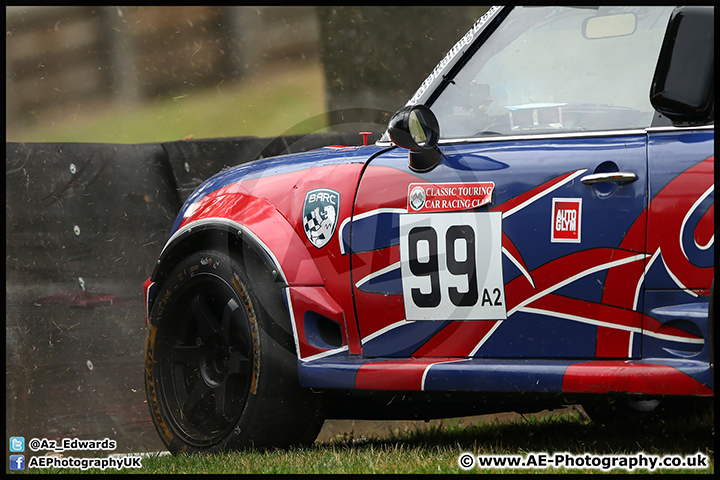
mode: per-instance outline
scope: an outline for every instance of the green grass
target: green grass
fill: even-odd
[[[450,473],[465,473],[458,465],[458,457],[463,451],[477,455],[505,454],[526,455],[531,452],[567,452],[575,454],[635,454],[641,452],[647,455],[692,455],[699,452],[709,456],[709,468],[680,470],[660,469],[653,473],[714,473],[713,421],[710,417],[697,421],[669,420],[645,429],[630,429],[620,432],[596,426],[578,414],[560,416],[541,417],[527,416],[515,422],[500,424],[461,425],[452,422],[408,432],[392,433],[376,438],[355,438],[351,435],[317,444],[310,448],[270,451],[253,451],[197,456],[151,456],[142,458],[142,470],[124,470],[123,473],[191,473],[195,474],[264,473],[322,474],[329,473],[411,473],[415,474]],[[466,473],[606,473],[601,470],[587,469],[482,469],[475,467]],[[632,473],[648,473],[648,470],[637,469]],[[608,473],[627,473],[622,468]],[[87,473],[101,473],[97,469]]]
[[[195,88],[174,97],[161,99],[131,108],[97,108],[90,114],[88,106],[67,107],[55,113],[39,112],[32,126],[8,124],[6,131],[6,141],[19,142],[149,143],[179,140],[189,138],[204,138],[246,136],[273,137],[283,133],[294,134],[311,133],[325,127],[324,113],[326,109],[322,69],[319,63],[309,62],[297,67],[269,71],[237,83],[222,83],[213,88],[200,89]],[[310,118],[320,117],[302,126],[303,131],[292,131],[293,127]]]

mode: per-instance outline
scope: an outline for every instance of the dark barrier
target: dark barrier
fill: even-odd
[[[312,134],[308,135],[280,136],[272,139],[251,137],[199,140],[166,143],[162,144],[180,200],[184,201],[201,182],[222,169],[255,159],[311,150],[329,145],[362,145],[362,137],[357,134]],[[368,142],[375,142],[380,135],[374,134],[368,138]]]
[[[57,276],[90,279],[99,275],[117,275],[138,279],[145,275],[148,261],[152,263],[180,206],[163,147],[158,144],[136,145],[82,144],[26,144],[8,143],[6,147],[6,220],[7,246],[6,265],[8,269],[21,270],[51,281]]]
[[[145,333],[142,288],[164,244],[182,202],[200,182],[222,169],[264,156],[307,150],[330,144],[349,145],[363,144],[360,135],[312,135],[271,139],[234,138],[133,145],[109,144],[40,144],[6,143],[6,432],[8,437],[108,439],[117,441],[116,453],[154,451],[164,449],[153,427],[145,401],[142,368]],[[77,456],[94,452],[71,452]]]

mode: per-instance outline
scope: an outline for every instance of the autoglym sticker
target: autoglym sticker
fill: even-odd
[[[497,320],[507,318],[502,269],[502,212],[460,212],[449,214],[400,214],[400,261],[406,320]]]
[[[553,198],[552,209],[551,242],[556,243],[581,243],[582,198]]]
[[[479,182],[475,183],[443,183],[439,184],[423,183],[413,183],[408,186],[408,204],[407,209],[408,213],[419,212],[434,212],[467,210],[483,206],[492,203],[494,191],[494,182]]]
[[[324,188],[318,188],[307,192],[304,203],[303,210],[303,227],[306,235],[310,242],[317,248],[321,248],[327,244],[333,235],[337,225],[339,212],[340,198],[340,194],[332,189]]]

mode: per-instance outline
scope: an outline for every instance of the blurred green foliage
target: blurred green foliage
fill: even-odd
[[[272,70],[236,83],[222,83],[216,87],[165,98],[130,109],[104,109],[96,115],[78,115],[70,109],[46,115],[32,127],[14,128],[8,124],[6,142],[81,142],[104,143],[146,143],[187,139],[245,136],[272,137],[282,133],[291,134],[312,133],[325,127],[325,118],[322,114],[326,111],[324,80],[321,67],[316,61],[284,70]]]

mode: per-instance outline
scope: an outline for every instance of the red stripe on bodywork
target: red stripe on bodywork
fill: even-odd
[[[518,277],[506,284],[506,296],[508,312],[533,296],[547,289],[551,289],[547,294],[551,293],[553,287],[561,288],[560,284],[570,278],[594,268],[614,262],[628,259],[637,253],[607,248],[597,248],[590,250],[580,251],[554,260],[535,269],[531,273],[535,283],[535,289],[523,277]],[[631,261],[630,264],[636,264],[635,268],[642,274],[643,262]],[[619,265],[605,267],[605,270],[614,268]]]
[[[714,178],[714,155],[688,169],[668,183],[653,199],[648,208],[650,212],[647,231],[647,251],[653,253],[660,249],[666,268],[686,287],[692,289],[706,289],[712,282],[714,271],[712,265],[702,267],[692,264],[682,251],[681,236],[683,220],[701,194],[713,186]],[[698,235],[702,238],[710,238],[712,230],[708,230],[709,219],[700,218]]]
[[[570,393],[611,393],[609,392],[667,395],[692,395],[711,396],[715,393],[711,388],[697,381],[671,366],[642,363],[629,362],[619,360],[615,361],[596,361],[572,365],[567,368],[563,381],[563,391]]]
[[[495,325],[498,321],[457,321],[451,323],[436,334],[425,344],[412,354],[413,357],[440,357],[467,357],[477,345]]]
[[[532,276],[521,255],[517,248],[510,238],[503,231],[502,236],[502,247],[506,250],[508,255],[518,262],[532,280]]]
[[[361,366],[357,373],[356,379],[355,388],[359,389],[380,390],[399,390],[416,391],[422,389],[422,378],[427,367],[433,364],[448,361],[457,361],[457,359],[419,359],[413,358],[409,359],[375,362],[368,363]]]
[[[625,331],[607,327],[600,326],[597,331],[596,342],[596,349],[595,356],[599,358],[621,358],[632,357],[631,346],[632,332]],[[636,338],[639,342],[641,337],[638,335]]]
[[[288,284],[311,285],[323,285],[323,280],[304,242],[288,222],[275,207],[263,199],[240,193],[226,193],[240,189],[235,184],[205,196],[200,202],[194,213],[183,221],[182,228],[196,221],[210,219],[225,219],[230,220],[246,228],[258,237],[276,258],[285,275]]]
[[[709,244],[714,234],[714,204],[712,204],[704,215],[700,219],[693,234],[693,238],[698,245],[704,246]]]
[[[347,345],[347,339],[344,311],[330,295],[324,287],[302,286],[288,287],[292,306],[298,342],[298,348],[300,359],[304,359],[310,356],[330,350],[330,348],[322,348],[309,344],[305,328],[305,318],[307,314],[320,315],[334,322],[340,327],[342,334],[342,346]]]

